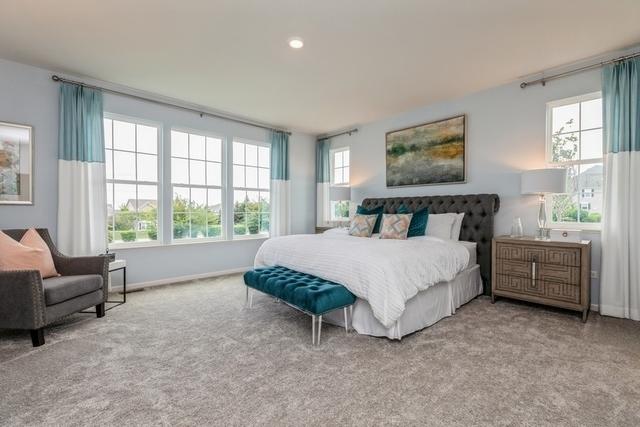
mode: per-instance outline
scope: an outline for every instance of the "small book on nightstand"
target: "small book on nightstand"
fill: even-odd
[[[582,312],[582,322],[586,322],[590,305],[591,240],[581,240],[576,242],[566,241],[537,240],[533,237],[519,237],[501,236],[493,239],[492,250],[492,303],[498,297],[504,297],[532,302]]]

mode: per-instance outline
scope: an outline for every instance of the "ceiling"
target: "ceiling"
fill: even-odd
[[[64,1],[0,0],[0,57],[63,72],[95,78],[175,98],[271,124],[312,133],[322,133],[396,114],[413,108],[502,84],[535,72],[638,43],[640,39],[640,1],[636,0],[400,0],[259,0],[247,1],[181,0],[68,0]],[[297,51],[289,48],[286,41],[293,36],[303,37],[306,47]]]

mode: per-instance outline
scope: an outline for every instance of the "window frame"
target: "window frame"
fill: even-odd
[[[351,158],[350,151],[350,146],[346,146],[337,148],[330,149],[330,186],[341,186],[350,187]],[[335,155],[344,152],[349,152],[349,165],[345,166],[337,167],[335,165]],[[343,177],[345,168],[349,168],[349,175],[347,181],[348,182],[338,183],[335,182],[335,169],[343,169]]]
[[[163,141],[168,141],[168,151],[167,160],[169,164],[168,184],[170,197],[169,212],[169,223],[170,237],[168,240],[170,245],[183,244],[228,241],[227,230],[227,214],[226,210],[227,204],[227,184],[228,180],[227,167],[227,139],[224,135],[213,132],[200,130],[181,126],[170,126],[168,139]],[[221,207],[220,222],[221,232],[220,236],[214,237],[193,237],[181,238],[175,239],[173,225],[174,213],[173,206],[174,186],[191,189],[196,188],[207,190],[212,189],[221,189]],[[205,138],[205,160],[173,156],[172,146],[173,142],[171,133],[175,131],[187,134],[188,138],[192,135],[201,136]],[[172,166],[172,162],[174,158],[187,160],[189,181],[190,181],[190,161],[193,160],[205,162],[205,184],[174,184],[172,175],[173,171]],[[221,140],[221,184],[219,187],[206,184],[207,173],[206,168],[206,162],[210,162],[206,159],[206,137]],[[190,145],[188,142],[187,149],[187,156],[190,156]]]
[[[106,158],[105,161],[105,180],[107,185],[110,184],[114,186],[114,196],[115,194],[115,184],[142,185],[156,185],[157,191],[157,205],[156,209],[157,215],[157,240],[126,242],[107,242],[107,249],[120,249],[141,247],[158,246],[162,245],[164,241],[163,224],[164,219],[163,214],[163,151],[163,123],[137,117],[119,114],[105,111],[103,114],[103,120],[119,121],[144,126],[153,127],[157,129],[156,153],[157,169],[157,179],[155,183],[150,181],[128,180],[115,179],[113,175],[111,179],[108,178],[106,172]],[[111,164],[112,170],[114,167],[114,160],[113,155],[114,151],[132,152],[124,150],[115,150],[113,143],[113,127],[112,129],[112,145],[110,149],[105,146],[105,155],[108,148],[112,155]],[[137,130],[136,132],[136,149],[134,153],[138,154],[137,147]],[[114,214],[115,216],[115,197],[114,199]],[[136,178],[137,176],[137,161],[136,163]],[[136,200],[138,200],[137,195],[137,188],[136,191]],[[108,204],[104,206],[107,208]]]
[[[271,236],[270,230],[271,226],[271,221],[269,224],[269,232],[265,233],[261,232],[255,234],[235,235],[234,229],[235,225],[234,220],[235,208],[234,193],[236,189],[243,191],[269,192],[269,215],[271,219],[272,208],[271,201],[272,192],[271,183],[271,151],[272,147],[270,143],[263,141],[240,137],[233,137],[229,145],[229,170],[228,175],[230,184],[228,187],[229,200],[231,208],[228,213],[229,223],[228,229],[229,231],[229,241],[238,240],[265,239]],[[265,147],[269,149],[269,186],[268,190],[258,188],[246,187],[237,187],[233,179],[233,168],[236,164],[233,160],[233,146],[234,142]],[[245,186],[246,184],[246,170],[245,168]],[[246,156],[244,165],[246,168]],[[258,165],[258,169],[262,168]]]
[[[598,158],[581,160],[582,159],[558,162],[553,160],[552,134],[553,130],[553,109],[559,107],[578,103],[577,104],[602,98],[602,91],[597,91],[585,94],[552,101],[546,103],[545,155],[545,159],[548,166],[553,167],[561,167],[568,168],[576,166],[602,164],[604,168],[604,152],[602,157]],[[602,226],[602,222],[597,223],[593,222],[561,222],[553,221],[553,200],[548,200],[546,205],[547,217],[550,218],[549,223],[553,228],[564,229],[578,229],[584,231],[600,231]],[[602,129],[604,133],[604,122],[600,128],[581,128],[581,110],[578,117],[578,130],[573,131],[579,133],[592,130]],[[578,187],[576,193],[578,196],[577,208],[580,209],[582,188]],[[580,140],[579,150],[582,150],[582,141]]]

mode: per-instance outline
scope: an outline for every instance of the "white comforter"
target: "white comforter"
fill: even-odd
[[[258,251],[255,260],[255,267],[261,267],[278,265],[342,284],[358,297],[368,301],[376,318],[387,328],[391,327],[401,316],[405,308],[405,303],[419,292],[441,281],[450,281],[465,268],[469,260],[469,253],[463,246],[455,242],[432,237],[424,237],[405,240],[397,240],[353,237],[346,234],[336,233],[326,233],[314,235],[296,235],[273,238],[265,241]]]

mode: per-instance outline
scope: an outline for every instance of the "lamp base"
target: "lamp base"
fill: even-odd
[[[535,240],[549,241],[550,239],[550,235],[551,229],[549,228],[538,228],[536,233]]]

